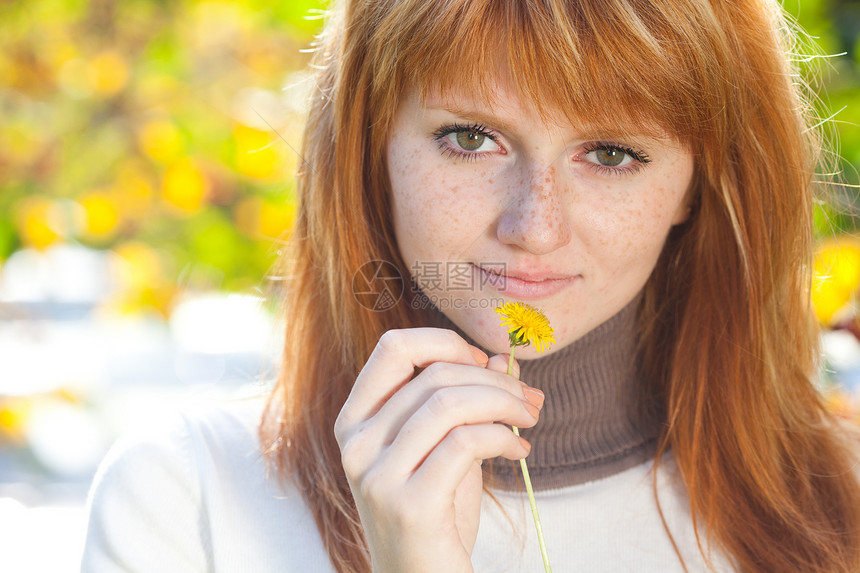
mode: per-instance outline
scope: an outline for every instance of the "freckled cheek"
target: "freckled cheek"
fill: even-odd
[[[612,226],[604,230],[605,235],[601,236],[600,243],[601,248],[611,251],[610,255],[616,259],[636,260],[653,249],[655,242],[661,241],[661,235],[652,222],[638,215],[618,217]]]
[[[411,252],[412,256],[425,260],[445,260],[453,253],[461,253],[463,245],[472,243],[477,235],[480,215],[490,211],[484,199],[480,198],[482,188],[474,177],[470,178],[458,177],[442,167],[429,165],[425,161],[422,167],[420,163],[395,171],[392,167],[391,176],[394,210],[401,247]]]
[[[651,255],[660,250],[671,223],[671,208],[668,201],[658,195],[652,198],[608,201],[593,205],[588,212],[580,215],[580,234],[585,242],[593,248],[601,251],[605,256],[634,261],[642,256]]]

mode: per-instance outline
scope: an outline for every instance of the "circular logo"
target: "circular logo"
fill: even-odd
[[[404,281],[397,267],[390,262],[379,260],[372,260],[362,265],[353,276],[352,289],[354,296],[358,303],[369,310],[376,311],[385,311],[397,304],[402,296],[404,288]]]

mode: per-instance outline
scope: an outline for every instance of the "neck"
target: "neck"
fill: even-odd
[[[651,459],[654,455],[663,420],[659,407],[642,399],[641,386],[636,367],[636,313],[641,298],[637,297],[620,312],[575,342],[545,357],[520,362],[520,380],[545,392],[546,400],[537,427],[520,430],[522,434],[532,445],[528,466],[535,489],[542,490],[575,485],[609,476]],[[518,465],[499,459],[488,465],[492,486],[503,489],[518,489]],[[440,312],[434,311],[441,317],[441,326],[451,328],[465,337],[471,343],[475,343]]]

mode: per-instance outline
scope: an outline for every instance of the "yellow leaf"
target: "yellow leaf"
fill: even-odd
[[[237,124],[233,129],[236,148],[235,162],[237,171],[241,174],[260,179],[268,179],[279,173],[280,159],[276,148],[278,135],[268,131],[263,131]]]
[[[11,398],[0,401],[0,433],[15,442],[23,442],[25,439],[26,426],[30,416],[31,405],[28,399],[20,398]]]
[[[115,200],[109,194],[102,192],[93,192],[81,198],[79,202],[85,211],[86,217],[85,229],[88,234],[98,238],[104,238],[113,234],[116,230],[120,221],[120,214]]]
[[[286,233],[290,231],[294,223],[296,207],[294,203],[290,202],[263,202],[260,213],[259,230],[262,235],[266,237],[275,238],[281,237]]]
[[[13,209],[15,224],[24,243],[38,249],[43,249],[59,241],[65,233],[64,219],[58,207],[49,200],[43,197],[29,197],[16,204]]]
[[[139,144],[146,155],[161,163],[169,163],[180,157],[184,150],[184,141],[180,131],[172,122],[165,120],[154,120],[145,124],[141,129],[138,135]]]
[[[121,268],[120,277],[122,283],[126,288],[137,289],[150,285],[156,285],[163,281],[163,265],[160,255],[153,249],[144,243],[132,241],[121,244],[112,250],[125,262]]]
[[[124,313],[136,313],[145,309],[154,309],[163,316],[167,316],[177,289],[167,277],[167,266],[164,255],[142,242],[130,241],[117,246],[113,251],[118,256],[117,275],[119,287],[111,303],[112,308]]]
[[[184,160],[172,165],[165,174],[162,186],[162,193],[165,200],[171,205],[183,213],[191,213],[200,209],[208,192],[208,183],[204,175],[196,164],[190,160]]]
[[[108,97],[114,95],[124,88],[127,83],[129,75],[128,65],[122,55],[115,51],[104,51],[90,61],[95,76],[94,87],[94,93],[102,97]]]
[[[124,217],[135,220],[144,218],[150,215],[150,211],[153,203],[154,191],[149,179],[140,167],[133,162],[128,162],[120,167],[114,186],[114,195],[121,213]]]
[[[855,292],[860,284],[860,244],[848,238],[840,238],[825,242],[819,248],[815,256],[813,268],[813,279],[812,298],[815,314],[819,321],[824,324],[830,324],[853,298]]]

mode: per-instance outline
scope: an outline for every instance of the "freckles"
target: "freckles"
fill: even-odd
[[[641,200],[631,197],[617,199],[614,205],[604,205],[600,220],[595,228],[596,234],[594,240],[599,247],[611,251],[612,255],[624,260],[634,261],[644,253],[651,250],[655,241],[662,236],[663,222],[666,218],[664,214],[666,203],[662,196],[662,189],[650,190]],[[606,190],[607,195],[611,192]]]
[[[454,183],[440,170],[431,170],[423,173],[420,178],[412,179],[415,183],[414,188],[410,190],[410,205],[409,216],[411,221],[412,233],[422,245],[421,250],[426,253],[435,252],[436,256],[455,251],[460,237],[468,226],[469,217],[463,208],[462,199],[468,191],[468,185]]]
[[[435,197],[427,206],[427,210],[437,208],[442,212],[440,214],[451,228],[459,228],[461,224],[462,209],[457,208],[459,202],[457,198],[463,196],[464,190],[458,185],[445,185],[444,188],[450,193]]]
[[[395,195],[399,195],[404,197],[408,197],[413,194],[415,189],[414,178],[416,174],[415,165],[420,165],[420,151],[416,148],[401,144],[396,139],[390,143],[390,149],[388,165],[389,178]]]

